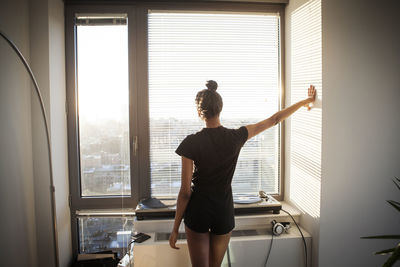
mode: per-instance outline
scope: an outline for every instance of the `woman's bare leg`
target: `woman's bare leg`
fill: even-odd
[[[185,229],[187,241],[188,246],[192,265],[192,267],[209,267],[209,262],[210,242],[210,232],[204,233],[198,233],[192,230],[185,225]]]
[[[228,246],[232,232],[228,232],[230,233],[222,235],[217,235],[210,233],[210,263],[209,267],[220,267],[221,264]]]

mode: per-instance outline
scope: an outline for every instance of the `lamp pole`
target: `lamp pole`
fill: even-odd
[[[48,149],[49,168],[50,174],[50,184],[51,206],[51,213],[52,217],[54,250],[54,255],[56,267],[59,267],[59,259],[58,244],[57,229],[56,214],[55,191],[53,176],[51,146],[49,130],[48,121],[41,93],[38,85],[34,75],[29,65],[24,57],[16,45],[0,30],[0,36],[4,38],[4,40],[8,43],[18,56],[22,62],[30,76],[31,80],[34,85],[36,94],[40,102],[41,112],[44,119]]]

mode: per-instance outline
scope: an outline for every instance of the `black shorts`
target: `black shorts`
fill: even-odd
[[[229,233],[235,226],[232,192],[224,192],[219,194],[207,192],[198,192],[194,191],[191,196],[184,214],[184,222],[187,227],[196,232],[201,233],[210,232],[217,235],[221,235]]]

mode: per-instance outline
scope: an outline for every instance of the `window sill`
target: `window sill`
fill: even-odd
[[[235,230],[260,229],[265,228],[270,226],[273,219],[279,222],[289,222],[293,225],[292,219],[285,212],[280,212],[280,214],[266,213],[262,214],[240,215],[235,216]],[[134,227],[136,232],[143,232],[147,233],[156,232],[170,232],[173,226],[174,219],[165,218],[167,219],[136,220],[136,218],[134,222]],[[301,213],[299,210],[285,202],[281,202],[282,208],[290,213],[298,223]],[[182,222],[179,229],[179,232],[184,232],[184,223]]]
[[[82,217],[87,216],[92,217],[103,216],[107,216],[111,217],[116,216],[116,217],[123,216],[135,216],[135,212],[133,208],[122,208],[120,209],[90,209],[76,210],[75,215],[78,217]]]
[[[294,226],[291,217],[283,212],[279,214],[268,213],[245,215],[235,215],[235,230],[260,229],[265,228],[270,226],[273,219],[279,222],[290,222]],[[134,220],[134,232],[141,232],[149,233],[154,232],[170,232],[173,226],[174,219],[170,218],[145,220],[136,220],[136,217]],[[126,208],[122,209],[94,209],[76,210],[76,217],[118,217],[123,216],[134,217],[135,213],[133,208]],[[282,204],[282,208],[290,213],[298,223],[301,213],[299,210],[285,202],[279,202]],[[184,232],[184,223],[182,222],[179,229],[179,232]]]

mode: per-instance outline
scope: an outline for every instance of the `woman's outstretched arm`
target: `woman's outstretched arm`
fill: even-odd
[[[270,117],[266,119],[255,124],[247,125],[246,127],[248,131],[248,139],[249,139],[256,135],[273,126],[286,119],[301,107],[303,106],[307,106],[309,111],[311,108],[307,105],[314,102],[316,98],[316,93],[315,86],[311,85],[308,89],[308,98],[305,99],[296,103],[291,106],[276,113]]]
[[[180,249],[176,245],[178,234],[179,227],[181,223],[183,216],[185,210],[190,199],[191,193],[191,183],[193,172],[193,161],[183,156],[182,157],[182,164],[181,183],[181,187],[178,196],[176,210],[175,219],[173,229],[170,236],[169,241],[170,247],[176,249]]]

